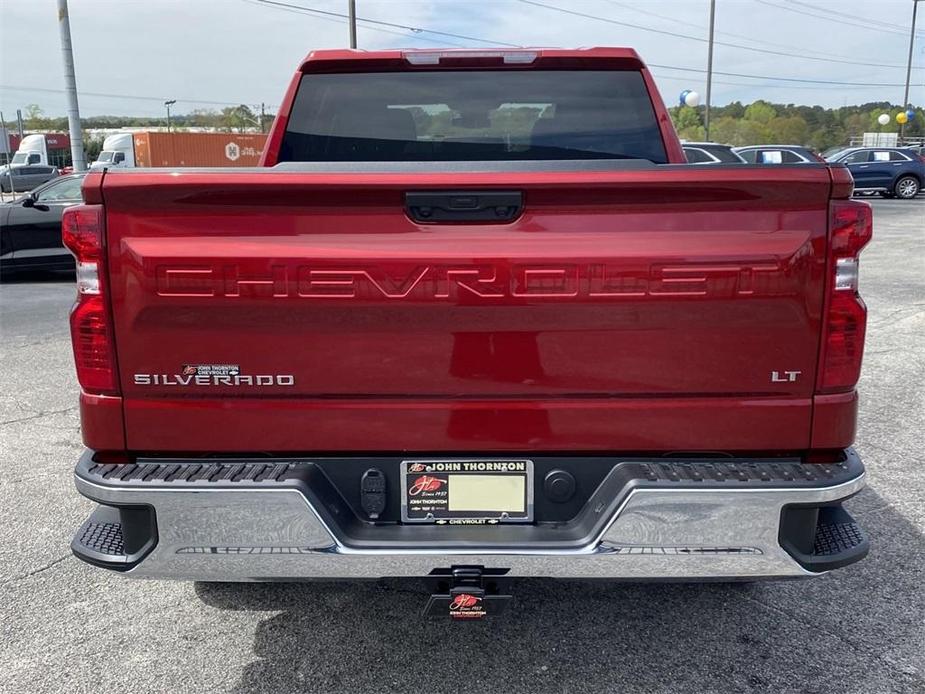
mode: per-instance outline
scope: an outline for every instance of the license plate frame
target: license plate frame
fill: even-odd
[[[403,523],[413,523],[439,525],[490,525],[514,523],[532,523],[534,516],[534,466],[532,460],[516,458],[498,458],[489,460],[467,459],[411,459],[400,461],[401,490],[401,518]],[[460,478],[468,478],[457,483],[465,488],[466,495],[479,490],[483,484],[485,492],[498,492],[511,496],[510,504],[499,504],[508,508],[450,509],[450,495],[455,481]],[[511,478],[523,480],[523,500],[521,508],[515,509],[518,484],[510,482]],[[509,478],[492,487],[490,477]],[[513,487],[514,492],[500,488]]]

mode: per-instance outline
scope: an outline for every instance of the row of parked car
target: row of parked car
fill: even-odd
[[[768,145],[735,147],[714,143],[688,143],[682,144],[689,163],[694,164],[804,164],[828,162],[845,164],[854,177],[856,193],[878,193],[884,197],[907,199],[915,198],[925,187],[925,153],[922,148],[837,148],[826,152],[824,156],[805,147],[789,145]]]
[[[74,258],[62,244],[61,221],[64,210],[68,207],[82,202],[81,187],[86,172],[60,176],[56,175],[52,180],[17,198],[0,206],[0,275],[19,270],[74,270]]]
[[[53,166],[42,164],[27,164],[17,165],[0,165],[0,191],[7,193],[28,191],[60,175],[59,169]]]
[[[735,148],[714,143],[684,143],[684,149],[690,164],[795,164],[835,162],[845,163],[854,176],[857,191],[875,191],[886,197],[912,199],[921,191],[925,182],[925,155],[910,148],[848,148],[827,153],[825,157],[803,147],[767,145]],[[16,270],[46,270],[73,269],[74,259],[61,243],[61,216],[67,207],[81,202],[81,184],[86,172],[60,176],[56,168],[54,173],[42,172],[45,179],[29,193],[0,206],[0,274]],[[14,178],[14,183],[21,180],[23,187],[16,190],[30,190],[34,185],[21,176]]]

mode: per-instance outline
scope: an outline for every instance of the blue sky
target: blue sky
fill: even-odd
[[[343,47],[348,43],[347,25],[339,18],[271,6],[258,0],[69,0],[81,115],[162,115],[164,99],[177,99],[176,112],[241,103],[260,104],[275,108],[298,61],[312,48]],[[715,53],[714,70],[737,75],[715,75],[714,104],[763,98],[774,101],[835,106],[881,100],[902,101],[912,0],[717,0],[717,42]],[[619,45],[636,48],[652,67],[665,101],[674,104],[681,89],[704,91],[706,59],[709,0],[536,0],[533,4],[519,0],[357,0],[358,17],[471,37],[466,39],[360,22],[360,48],[482,46],[488,41],[535,46]],[[0,0],[0,108],[6,117],[28,103],[38,103],[47,114],[65,114],[55,0]],[[920,4],[910,101],[925,104],[925,2]],[[346,13],[347,0],[278,0],[284,3],[336,13]],[[770,78],[893,85],[883,86],[801,83]]]

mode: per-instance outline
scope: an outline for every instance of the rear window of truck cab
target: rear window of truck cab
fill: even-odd
[[[279,161],[326,162],[399,161],[487,161],[613,159],[641,159],[664,164],[668,162],[657,120],[642,74],[638,71],[542,70],[407,71],[403,72],[308,74],[302,77],[281,146]]]

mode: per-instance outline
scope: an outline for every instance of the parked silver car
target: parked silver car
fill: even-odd
[[[0,192],[26,192],[58,176],[59,170],[52,166],[41,164],[33,164],[15,165],[0,167]]]
[[[735,148],[734,150],[737,154],[750,163],[763,164],[791,164],[814,163],[825,163],[824,159],[809,148],[793,145],[756,145]]]
[[[709,142],[682,142],[682,147],[689,164],[742,164],[746,161],[733,150],[732,146]]]

